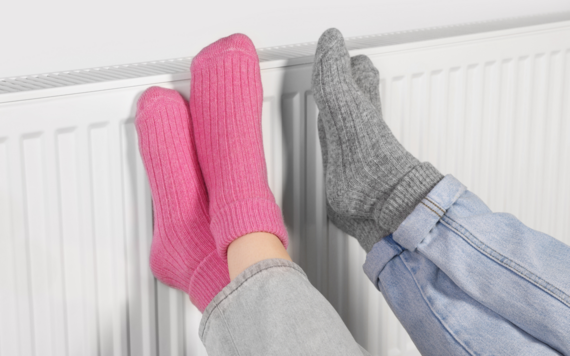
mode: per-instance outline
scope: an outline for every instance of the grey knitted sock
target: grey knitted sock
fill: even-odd
[[[312,76],[313,92],[320,112],[322,112],[321,140],[326,139],[326,182],[327,200],[331,210],[342,217],[342,221],[349,219],[358,221],[374,219],[377,225],[376,241],[395,230],[414,208],[443,177],[430,163],[421,163],[401,146],[383,120],[380,111],[378,98],[377,108],[359,87],[351,72],[350,58],[341,34],[337,29],[329,29],[319,39]],[[361,241],[362,246],[367,250],[371,247],[370,243]],[[369,81],[361,81],[362,88],[366,88]],[[368,226],[362,230],[369,231]],[[362,79],[357,74],[356,79]]]
[[[350,58],[351,72],[353,78],[357,86],[370,101],[381,115],[380,86],[380,79],[379,72],[370,59],[370,58],[365,55],[358,55]]]
[[[389,230],[384,229],[377,225],[373,219],[355,218],[344,217],[333,210],[327,198],[327,214],[332,223],[344,232],[356,238],[365,251],[369,252],[372,248],[374,244],[384,237],[390,234]],[[364,55],[359,55],[351,58],[351,69],[352,75],[358,87],[368,98],[373,104],[380,113],[381,111],[381,106],[379,90],[379,72],[368,57]],[[328,155],[326,135],[324,123],[326,112],[321,110],[318,115],[318,130],[323,160],[324,170],[326,173]]]
[[[344,216],[336,212],[331,206],[327,198],[327,214],[330,221],[341,230],[351,236],[356,238],[365,251],[369,252],[372,248],[374,244],[384,237],[389,235],[389,231],[378,226],[373,219],[361,218],[353,218]],[[324,113],[320,112],[318,118],[318,127],[319,137],[323,159],[323,164],[326,173],[328,155],[324,125],[324,121],[323,117]]]

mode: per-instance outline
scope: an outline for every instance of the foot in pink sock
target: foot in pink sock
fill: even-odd
[[[150,183],[154,213],[154,233],[151,250],[150,264],[153,274],[163,283],[188,293],[193,304],[202,312],[213,298],[218,293],[230,282],[228,268],[216,252],[214,239],[210,231],[207,195],[197,158],[187,103],[176,91],[152,86],[142,94],[137,106],[136,123],[140,151]]]
[[[280,238],[286,248],[288,243],[287,233],[283,223],[281,212],[268,185],[261,130],[262,88],[260,76],[259,60],[253,42],[246,36],[239,33],[221,39],[202,50],[194,59],[191,66],[191,96],[190,103],[198,156],[208,191],[210,204],[211,230],[214,236],[219,254],[225,261],[229,244],[238,237],[254,232],[269,232]]]

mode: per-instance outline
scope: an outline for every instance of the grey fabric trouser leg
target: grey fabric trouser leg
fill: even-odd
[[[200,337],[205,346],[209,356],[282,355],[318,355],[361,356],[370,354],[358,345],[331,304],[313,287],[300,267],[295,263],[281,259],[268,259],[251,266],[237,277],[214,298],[204,312],[199,329]]]

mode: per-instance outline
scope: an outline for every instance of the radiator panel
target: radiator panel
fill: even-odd
[[[26,98],[10,81],[10,91],[0,103],[0,284],[0,355],[206,355],[197,333],[200,314],[183,294],[156,282],[147,266],[152,234],[152,207],[147,179],[138,151],[134,119],[136,99],[150,84],[175,89],[189,97],[189,77],[177,67],[181,62],[168,62],[171,73],[160,66],[99,73],[121,79],[66,87],[61,82],[56,96],[47,87]],[[496,211],[511,212],[529,226],[570,243],[570,81],[570,21],[461,36],[371,46],[372,39],[347,40],[352,55],[367,53],[380,70],[383,114],[397,138],[419,159],[431,162],[444,173],[452,173]],[[270,186],[282,210],[291,239],[290,254],[340,314],[357,340],[374,355],[393,356],[420,354],[383,299],[361,272],[365,254],[354,238],[347,237],[326,220],[323,171],[316,121],[318,113],[310,90],[311,58],[305,56],[315,44],[285,50],[260,50],[264,94],[263,111],[263,135]],[[50,87],[48,77],[36,79]]]

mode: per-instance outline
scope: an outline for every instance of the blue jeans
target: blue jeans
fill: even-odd
[[[528,228],[510,214],[494,213],[474,194],[470,192],[454,177],[446,176],[413,211],[393,234],[378,242],[367,256],[364,271],[372,282],[384,295],[388,303],[423,355],[570,355],[570,247],[547,235]]]

